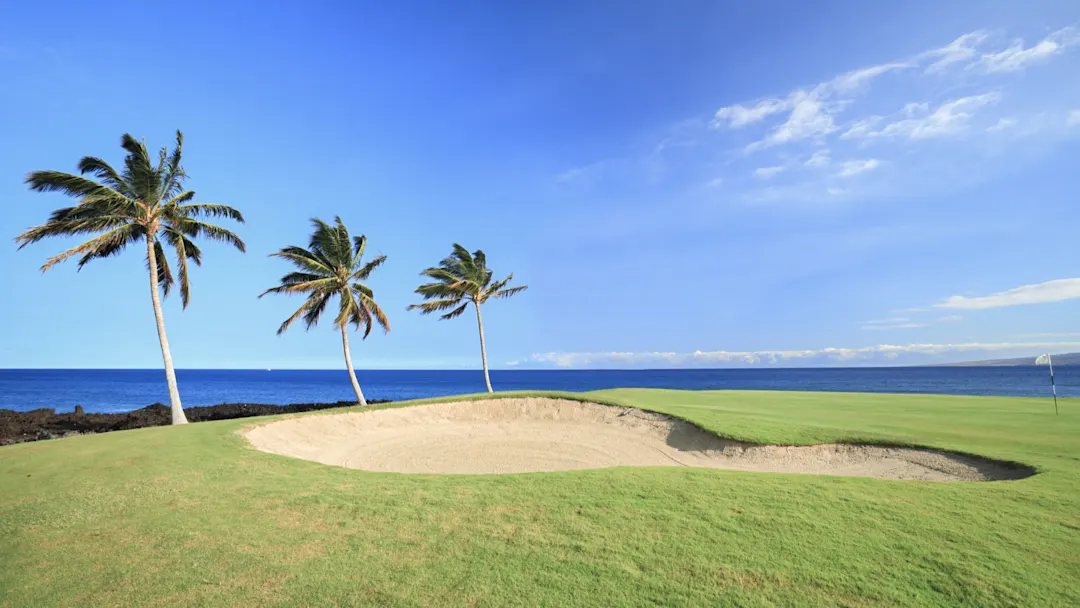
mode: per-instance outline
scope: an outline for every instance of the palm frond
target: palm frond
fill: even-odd
[[[189,204],[180,205],[177,210],[178,213],[187,217],[196,217],[200,216],[211,217],[225,217],[236,221],[240,223],[245,223],[245,219],[239,210],[229,206],[217,204],[203,203],[193,203]],[[183,194],[173,199],[178,200]]]
[[[359,303],[367,310],[369,314],[383,329],[385,334],[391,330],[388,318],[385,313],[375,301],[373,295],[369,289],[366,293],[362,291],[358,296]]]
[[[105,185],[125,197],[131,198],[135,198],[135,194],[130,187],[116,171],[114,168],[101,158],[87,156],[81,159],[77,166],[80,173],[84,175],[89,173],[95,176]]]
[[[270,257],[280,257],[289,261],[299,268],[315,274],[321,274],[325,276],[334,276],[334,269],[328,264],[326,260],[321,258],[312,252],[297,246],[290,246],[282,249],[277,252],[270,254]]]
[[[406,310],[420,310],[422,314],[428,314],[445,310],[459,306],[462,302],[462,298],[446,298],[438,300],[432,300],[416,304],[409,305]]]
[[[460,284],[431,283],[418,286],[415,292],[426,299],[437,298],[446,298],[450,297],[458,299],[465,297],[472,297],[474,294],[474,290]]]
[[[246,247],[242,240],[233,232],[219,226],[188,218],[184,218],[176,222],[172,222],[177,230],[188,236],[195,237],[203,236],[209,239],[227,243],[232,245],[240,251],[245,253]]]
[[[177,196],[183,189],[183,181],[187,176],[182,167],[181,161],[183,142],[183,136],[181,131],[177,130],[176,135],[176,146],[169,157],[165,156],[166,150],[162,149],[162,158],[159,164],[159,171],[162,175],[162,181],[161,194],[162,198],[171,198]]]
[[[352,280],[367,280],[372,272],[386,261],[386,257],[385,255],[379,256],[373,259],[352,274]],[[357,262],[361,261],[358,258]]]
[[[339,260],[348,260],[348,264],[351,265],[353,259],[352,244],[350,236],[347,229],[339,216],[335,216],[334,237],[335,248],[334,253],[334,259]]]
[[[112,237],[103,241],[100,246],[90,250],[81,257],[77,265],[77,270],[81,270],[83,266],[92,260],[106,258],[118,254],[128,245],[140,239],[144,234],[140,226],[131,225],[127,225],[112,232]]]
[[[457,243],[452,243],[452,252],[451,257],[458,260],[466,267],[470,269],[475,268],[475,261],[471,253],[463,246]]]
[[[309,298],[287,319],[278,327],[277,334],[279,335],[285,332],[294,322],[321,302],[321,307],[325,308],[326,302],[329,296],[322,293],[316,293]]]
[[[508,298],[529,288],[527,285],[524,285],[498,291],[491,293],[491,297],[502,299]]]
[[[197,266],[201,266],[201,250],[184,235],[172,228],[166,228],[161,231],[162,237],[176,251],[177,267],[181,294],[182,306],[186,308],[190,295],[190,287],[187,262],[190,258]]]
[[[160,241],[155,241],[153,246],[155,254],[155,260],[157,267],[157,281],[162,291],[164,296],[168,296],[174,281],[163,247]],[[147,268],[149,266],[149,257],[146,261]]]
[[[358,328],[366,322],[367,327],[363,336],[364,340],[370,334],[370,315],[365,316],[363,309],[356,301],[353,293],[347,288],[339,291],[339,312],[334,321],[334,327],[344,328],[347,324],[352,323]]]
[[[335,260],[336,238],[336,230],[319,218],[312,218],[313,231],[309,243],[309,248],[311,252],[321,256],[332,262],[337,261]],[[331,262],[331,266],[337,265]]]
[[[68,236],[95,233],[111,230],[124,225],[130,225],[127,218],[122,216],[67,213],[80,208],[68,208],[56,211],[46,224],[31,228],[16,237],[16,241],[19,249],[31,244],[52,236]]]
[[[57,171],[36,171],[31,173],[26,177],[25,182],[33,192],[60,192],[70,196],[91,201],[114,200],[126,199],[121,193],[109,187],[84,177]]]
[[[319,299],[304,313],[305,329],[309,329],[316,326],[321,316],[333,294],[331,293],[321,294]]]
[[[467,302],[462,304],[457,308],[451,311],[440,316],[440,320],[449,320],[457,317],[464,313],[467,308],[468,304]]]
[[[162,198],[160,190],[161,183],[158,171],[154,168],[145,144],[135,138],[130,134],[124,134],[121,139],[121,145],[128,153],[125,159],[124,180],[131,185],[136,194],[136,198],[151,206],[156,205]]]
[[[445,268],[439,267],[433,267],[424,270],[419,274],[429,277],[445,283],[455,283],[461,280],[460,276]]]
[[[133,227],[127,225],[118,227],[57,255],[50,257],[40,269],[43,273],[55,265],[77,255],[93,254],[87,260],[97,257],[108,257],[97,254],[107,251],[110,256],[118,251],[117,246],[121,248],[133,239]]]
[[[268,294],[312,293],[322,291],[333,291],[338,283],[336,278],[321,278],[317,277],[308,281],[298,281],[280,285],[270,288],[265,291],[258,296],[260,298]]]
[[[162,202],[161,206],[168,209],[172,213],[176,213],[190,217],[190,215],[179,212],[181,211],[177,207],[195,198],[195,192],[189,190],[181,192]]]

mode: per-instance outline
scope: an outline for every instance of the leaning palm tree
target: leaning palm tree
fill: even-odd
[[[92,260],[116,255],[130,244],[145,241],[147,266],[150,278],[151,296],[165,369],[173,424],[187,423],[181,403],[163,318],[159,288],[165,296],[178,281],[183,308],[188,305],[190,296],[188,261],[201,265],[202,253],[191,239],[202,237],[231,244],[242,252],[246,249],[239,237],[229,230],[201,221],[206,217],[224,217],[244,223],[239,210],[224,205],[192,202],[196,193],[183,189],[187,176],[181,164],[183,135],[177,130],[175,149],[170,153],[163,147],[155,165],[145,144],[128,134],[122,136],[121,145],[127,153],[122,171],[118,171],[100,158],[84,157],[78,164],[80,176],[51,170],[32,172],[25,180],[31,190],[39,192],[60,192],[79,200],[76,206],[55,210],[45,224],[29,229],[16,238],[20,248],[48,237],[95,234],[94,238],[48,259],[41,268],[42,272],[78,254],[78,269]],[[173,247],[176,257],[175,279],[165,255],[164,244]],[[87,178],[86,173],[96,177],[97,181]]]
[[[370,334],[374,322],[381,326],[386,333],[390,331],[388,319],[375,301],[372,290],[361,282],[367,280],[371,273],[386,260],[386,256],[379,256],[364,265],[362,259],[366,246],[366,236],[352,237],[338,216],[332,226],[317,218],[311,220],[314,228],[308,249],[296,246],[286,247],[270,256],[285,258],[300,270],[281,277],[281,285],[271,288],[260,294],[260,298],[269,293],[303,293],[309,297],[300,308],[280,325],[277,334],[283,334],[296,319],[303,317],[307,329],[315,326],[330,301],[337,296],[339,300],[339,311],[333,325],[341,331],[345,361],[350,380],[359,404],[367,404],[353,368],[348,339],[348,325],[352,324],[357,330],[364,325],[363,340]]]
[[[488,369],[484,332],[480,306],[492,298],[508,298],[527,289],[527,286],[506,287],[513,278],[513,273],[500,281],[492,282],[493,271],[487,268],[485,253],[480,249],[471,254],[463,247],[455,242],[451,255],[441,261],[439,266],[426,269],[420,274],[436,281],[419,286],[416,290],[426,301],[420,304],[409,305],[408,310],[418,309],[424,314],[450,310],[439,317],[444,320],[452,319],[464,313],[470,302],[476,308],[485,383],[488,393],[493,392]]]

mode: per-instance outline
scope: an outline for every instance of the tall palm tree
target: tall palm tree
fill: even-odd
[[[283,334],[295,320],[303,317],[307,329],[315,326],[330,301],[336,296],[339,300],[339,311],[333,325],[341,331],[345,360],[350,380],[359,404],[367,405],[353,368],[348,339],[348,325],[352,324],[358,331],[361,326],[365,327],[363,340],[370,334],[374,322],[381,326],[386,333],[390,331],[388,319],[375,301],[372,290],[361,282],[367,280],[371,273],[386,261],[386,256],[377,256],[364,265],[362,259],[366,246],[366,236],[351,237],[339,216],[332,226],[317,218],[311,220],[314,228],[308,249],[296,246],[286,247],[270,256],[286,259],[300,270],[281,277],[280,285],[267,290],[258,297],[271,293],[303,293],[309,297],[300,308],[280,325],[277,334]]]
[[[76,206],[55,210],[45,224],[29,229],[16,238],[20,249],[48,237],[95,234],[94,238],[48,259],[41,268],[42,272],[78,254],[78,269],[92,260],[117,255],[129,244],[145,241],[152,301],[168,387],[173,425],[187,422],[181,403],[163,318],[159,288],[166,297],[178,281],[183,308],[188,305],[190,296],[188,261],[201,265],[202,253],[191,239],[202,237],[227,243],[244,252],[244,243],[231,231],[201,220],[207,217],[224,217],[244,223],[239,210],[224,205],[192,202],[196,193],[183,189],[187,176],[181,164],[183,134],[177,130],[175,147],[171,153],[163,147],[155,166],[144,143],[126,133],[120,140],[126,154],[123,170],[119,172],[99,157],[84,157],[78,164],[79,175],[53,171],[38,171],[29,174],[25,181],[33,192],[60,192],[79,200]],[[171,271],[164,249],[165,244],[175,249],[176,278]],[[83,176],[88,174],[98,181]]]
[[[444,320],[452,319],[464,313],[470,302],[475,307],[478,325],[485,383],[488,393],[493,392],[488,369],[484,331],[480,306],[492,298],[508,298],[528,288],[528,286],[506,287],[513,278],[513,273],[500,281],[492,282],[493,271],[487,268],[485,253],[480,249],[471,254],[463,247],[455,242],[451,255],[440,262],[439,266],[426,269],[420,274],[436,281],[421,285],[416,290],[426,301],[420,304],[409,305],[408,310],[418,309],[424,314],[450,310],[439,317]]]

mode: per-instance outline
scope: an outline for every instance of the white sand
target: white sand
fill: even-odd
[[[544,398],[512,398],[437,404],[359,412],[295,417],[247,429],[244,434],[258,450],[334,465],[371,471],[411,473],[458,473],[481,474],[571,470],[626,466],[686,466],[770,472],[801,473],[939,481],[971,481],[1021,478],[1031,473],[991,461],[929,450],[838,444],[807,446],[763,446],[725,440],[678,419],[639,410]]]

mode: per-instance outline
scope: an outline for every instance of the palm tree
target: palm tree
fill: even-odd
[[[493,271],[487,268],[485,253],[480,249],[471,254],[463,247],[455,242],[451,255],[441,261],[439,266],[426,269],[420,274],[437,281],[419,286],[414,292],[423,296],[425,302],[408,306],[409,310],[418,309],[424,314],[450,310],[439,317],[444,320],[452,319],[464,313],[470,302],[475,307],[478,325],[485,383],[488,393],[493,392],[488,369],[484,332],[480,306],[492,298],[508,298],[528,288],[527,286],[506,287],[513,278],[513,273],[500,281],[492,283]]]
[[[311,220],[314,228],[308,249],[296,246],[286,247],[270,256],[285,258],[300,270],[281,277],[281,285],[266,290],[260,297],[270,293],[302,293],[309,296],[303,305],[279,326],[277,333],[283,334],[295,320],[303,317],[307,329],[315,326],[330,301],[337,295],[339,302],[339,312],[333,324],[341,331],[346,367],[359,404],[367,405],[353,368],[348,339],[348,325],[353,324],[357,330],[365,326],[363,340],[371,333],[373,322],[381,326],[386,333],[390,331],[388,319],[375,301],[372,290],[361,282],[366,280],[375,269],[385,262],[387,256],[379,256],[364,265],[362,259],[366,246],[366,236],[351,237],[339,216],[332,226],[317,218]]]
[[[188,261],[201,265],[202,253],[192,240],[199,236],[231,244],[244,253],[245,245],[235,233],[201,220],[206,217],[224,217],[244,223],[239,210],[224,205],[192,202],[196,193],[183,189],[187,176],[181,164],[183,134],[177,130],[175,150],[162,149],[155,166],[145,144],[126,133],[121,139],[121,145],[127,153],[121,173],[100,158],[86,156],[78,163],[79,175],[53,171],[38,171],[29,174],[25,181],[33,192],[60,192],[79,200],[76,206],[55,210],[45,224],[30,229],[15,238],[21,248],[49,237],[95,234],[94,238],[48,259],[41,268],[43,272],[61,262],[79,254],[78,269],[92,260],[117,255],[129,244],[145,240],[152,301],[168,387],[173,425],[187,422],[181,403],[163,318],[159,289],[167,297],[174,283],[178,281],[183,308],[188,305],[190,296]],[[164,251],[164,244],[173,247],[176,255],[176,275],[175,280]],[[96,177],[97,181],[87,178],[86,173]]]

